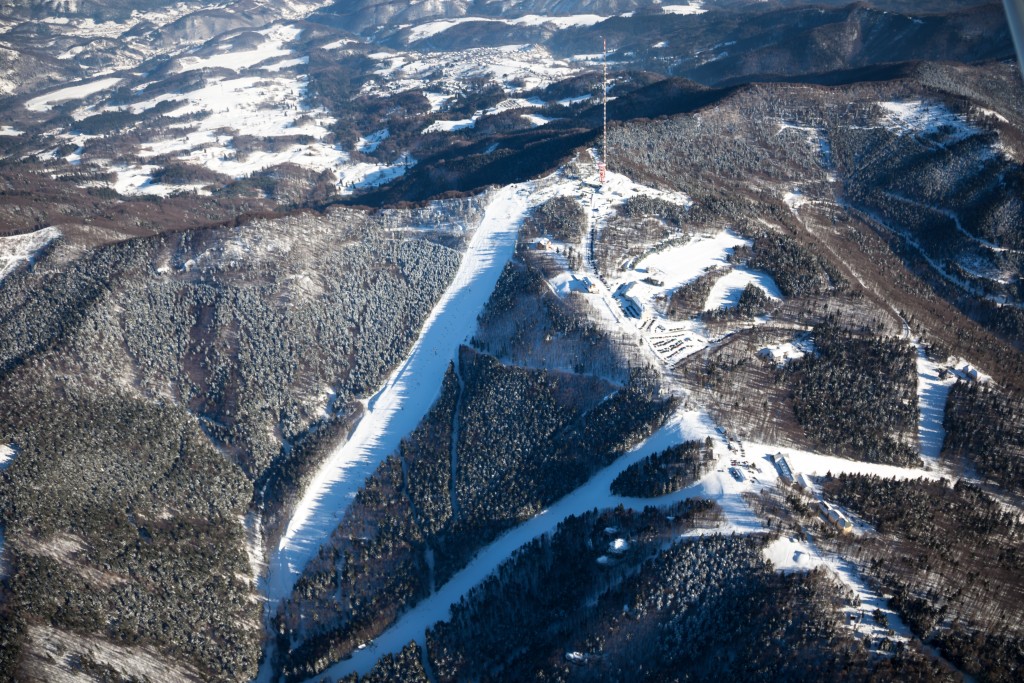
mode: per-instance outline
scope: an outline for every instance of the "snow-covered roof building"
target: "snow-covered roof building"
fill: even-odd
[[[790,483],[794,483],[794,475],[790,464],[782,453],[779,453],[774,456],[774,462],[781,478]]]

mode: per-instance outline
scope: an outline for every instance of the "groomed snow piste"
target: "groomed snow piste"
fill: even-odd
[[[429,316],[409,356],[392,374],[383,388],[368,401],[367,411],[349,440],[330,455],[304,493],[276,550],[270,559],[266,590],[271,606],[288,596],[301,571],[339,523],[341,515],[365,480],[384,458],[396,451],[401,439],[415,428],[435,400],[448,365],[460,346],[475,330],[476,320],[514,249],[519,225],[528,207],[529,184],[502,187],[493,196],[481,223],[474,232],[455,278]]]

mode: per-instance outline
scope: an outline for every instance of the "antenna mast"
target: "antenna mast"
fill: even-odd
[[[602,142],[601,159],[598,165],[600,177],[600,182],[603,186],[606,182],[607,160],[607,90],[607,43],[605,37],[602,36],[603,50],[602,67],[603,65],[603,109]]]

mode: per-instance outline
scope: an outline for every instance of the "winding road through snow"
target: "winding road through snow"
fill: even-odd
[[[514,250],[519,226],[528,207],[530,184],[517,184],[497,190],[471,239],[455,277],[431,313],[409,355],[368,403],[366,412],[349,440],[330,454],[304,493],[275,552],[271,556],[264,587],[269,613],[290,593],[303,568],[337,526],[341,514],[365,480],[387,456],[396,451],[401,439],[415,428],[436,398],[446,369],[458,348],[474,332],[477,318]]]

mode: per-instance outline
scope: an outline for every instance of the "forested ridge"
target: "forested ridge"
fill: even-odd
[[[918,637],[934,645],[963,671],[983,681],[1016,681],[1024,661],[1024,623],[1018,607],[1024,593],[1024,573],[1021,568],[1021,545],[1024,533],[1018,513],[1008,510],[978,487],[962,480],[951,487],[947,481],[900,481],[842,474],[824,483],[825,495],[862,516],[877,529],[878,535],[858,537],[839,544],[894,595],[892,602]]]
[[[395,455],[387,459],[365,483],[330,541],[306,569],[278,616],[280,652],[289,654],[280,664],[288,678],[297,680],[313,675],[386,627],[403,610],[415,604],[469,562],[478,549],[569,492],[650,433],[673,409],[674,401],[659,396],[660,385],[652,371],[634,370],[627,386],[618,389],[593,376],[509,366],[492,357],[463,346],[458,365],[449,367],[439,399]]]

